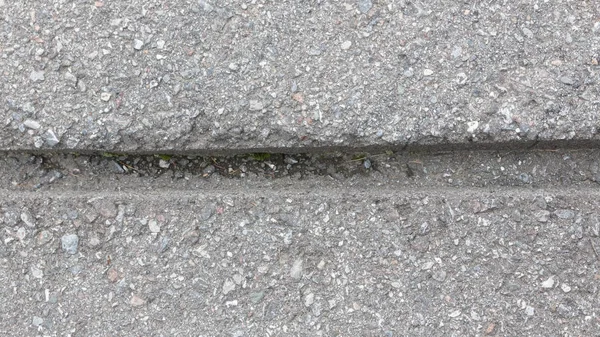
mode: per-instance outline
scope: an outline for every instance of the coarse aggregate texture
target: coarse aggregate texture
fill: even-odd
[[[25,194],[1,200],[3,211],[19,213],[18,223],[8,226],[5,214],[0,252],[2,291],[0,330],[4,335],[151,335],[250,336],[254,335],[309,336],[498,335],[502,336],[597,335],[600,325],[598,309],[599,258],[596,251],[600,248],[597,190],[497,191],[466,190],[404,191],[360,191],[332,190],[327,193],[300,189],[286,192],[278,191],[160,191],[156,193],[119,193]],[[32,224],[25,223],[23,214],[31,214]]]
[[[600,47],[600,3],[593,1],[480,1],[476,2],[383,0],[181,1],[14,1],[0,1],[0,336],[600,336],[600,136]]]
[[[562,149],[554,151],[511,151],[342,155],[265,156],[208,158],[198,157],[116,157],[57,154],[51,156],[13,155],[0,159],[0,294],[0,335],[13,336],[417,336],[597,336],[600,332],[599,292],[600,280],[600,195],[598,191],[599,151]]]
[[[443,0],[425,1],[261,1],[156,1],[0,1],[0,150],[95,150],[128,152],[246,150],[265,148],[280,152],[330,147],[390,146],[400,148],[411,145],[484,144],[567,140],[598,141],[599,113],[600,2],[594,1],[495,1],[460,2]]]

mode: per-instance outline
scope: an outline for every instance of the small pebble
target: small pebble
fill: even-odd
[[[243,283],[244,278],[243,276],[239,274],[235,274],[233,277],[233,280],[236,285],[241,285],[242,281]]]
[[[565,37],[565,42],[568,44],[572,43],[573,41],[572,35],[569,33],[567,33]]]
[[[461,311],[459,310],[455,310],[453,311],[447,315],[452,318],[456,318],[460,316],[461,315]]]
[[[133,295],[130,301],[130,305],[134,307],[138,307],[143,305],[147,302],[139,296]]]
[[[421,266],[421,270],[428,270],[432,268],[434,264],[434,262],[430,261],[429,261],[425,263]]]
[[[135,38],[133,46],[135,48],[133,49],[140,50],[143,48],[144,44],[144,42],[142,40],[136,39]]]
[[[529,29],[527,28],[523,28],[522,31],[524,35],[528,38],[532,38],[534,37],[534,33]]]
[[[298,161],[292,157],[290,156],[286,156],[284,159],[284,161],[286,164],[293,165],[298,163]]]
[[[451,55],[453,58],[457,58],[461,56],[462,54],[462,47],[458,46],[454,46],[453,50],[451,54]]]
[[[438,271],[437,271],[432,274],[432,278],[437,281],[439,282],[443,282],[445,280],[446,276],[446,272],[442,270]]]
[[[250,100],[249,105],[249,109],[252,111],[258,111],[263,109],[263,104],[261,101],[255,100]]]
[[[39,279],[43,278],[43,274],[44,275],[42,270],[34,266],[32,266],[31,269],[31,273],[34,278],[38,278]]]
[[[479,122],[477,121],[471,121],[467,123],[467,132],[472,133],[474,133],[478,127],[479,126]]]
[[[27,236],[28,231],[23,227],[19,227],[16,234],[16,238],[21,241]]]
[[[101,100],[107,102],[109,101],[111,97],[111,93],[106,92],[102,92],[100,96]]]
[[[226,295],[232,291],[235,290],[236,286],[234,282],[232,280],[228,279],[224,282],[222,289],[222,293],[225,295]]]
[[[159,167],[166,169],[168,169],[170,166],[170,162],[168,160],[160,159],[159,162]]]
[[[112,283],[116,282],[118,280],[119,276],[117,270],[113,268],[112,268],[108,270],[107,275],[108,280]]]
[[[37,121],[29,119],[26,119],[23,123],[24,126],[30,129],[36,130],[40,128],[41,126]]]
[[[547,288],[545,289],[552,288],[554,285],[554,277],[552,276],[549,278],[541,284],[542,288]]]
[[[115,161],[113,160],[111,160],[110,163],[110,167],[112,172],[116,173],[121,174],[125,173],[125,171],[121,165]]]
[[[534,314],[534,308],[530,306],[527,306],[525,310],[525,313],[529,316],[533,316]]]
[[[569,77],[565,76],[562,76],[560,79],[560,81],[564,84],[569,85],[573,85],[575,83],[573,79]]]
[[[295,260],[292,267],[290,271],[290,276],[294,279],[298,280],[302,277],[303,267],[303,261],[300,259],[296,259],[298,260]]]
[[[371,9],[373,5],[371,0],[358,0],[358,3],[357,3],[359,11],[364,14],[365,14]]]
[[[423,72],[424,76],[431,76],[433,74],[433,70],[429,69],[425,69]]]
[[[25,209],[21,214],[20,217],[23,222],[29,227],[31,228],[35,228],[36,226],[35,220],[29,211],[30,210]]]
[[[528,174],[524,173],[520,173],[518,177],[521,181],[527,184],[531,183],[531,178]]]
[[[208,175],[209,175],[215,172],[216,169],[215,168],[213,165],[208,165],[205,169],[204,167],[203,174]]]
[[[573,289],[570,286],[564,283],[562,285],[561,283],[561,288],[563,291],[563,292],[567,293],[571,291]]]
[[[250,300],[255,304],[259,303],[263,298],[265,294],[264,290],[259,292],[254,292],[249,294]]]
[[[314,295],[313,293],[309,293],[309,294],[305,296],[304,303],[306,307],[310,307],[314,302]]]
[[[317,264],[317,268],[320,270],[323,270],[324,266],[325,268],[326,262],[323,260],[322,260]]]
[[[36,82],[40,82],[45,80],[45,72],[41,70],[37,71],[33,71],[31,72],[29,77],[31,81]]]
[[[600,34],[600,21],[596,21],[598,22],[595,22],[593,28],[593,32],[597,34]]]
[[[148,222],[149,230],[153,233],[159,233],[161,229],[156,220],[151,220]]]
[[[77,235],[73,234],[69,234],[71,235],[65,235],[61,237],[61,245],[63,250],[67,253],[72,255],[77,253],[79,239]]]
[[[33,316],[32,323],[35,326],[41,326],[44,322],[43,318],[37,316]]]
[[[554,213],[558,218],[565,219],[571,219],[575,217],[575,213],[571,210],[565,209],[558,209],[560,210],[556,210]]]
[[[56,136],[54,132],[50,129],[48,129],[44,135],[43,134],[46,144],[52,147],[53,146],[54,146],[60,142],[58,138]]]
[[[45,230],[42,230],[37,236],[37,241],[38,245],[42,245],[52,240],[52,235],[49,231]]]
[[[66,72],[64,75],[64,79],[70,83],[70,84],[74,86],[77,82],[77,77],[73,74],[69,72]]]
[[[341,49],[343,50],[347,50],[351,47],[352,43],[352,42],[348,40],[348,41],[343,42],[341,45]]]
[[[550,212],[546,210],[541,210],[536,212],[535,211],[534,215],[537,221],[544,223],[548,221],[550,214]]]

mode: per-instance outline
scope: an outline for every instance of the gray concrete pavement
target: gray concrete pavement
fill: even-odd
[[[0,2],[0,336],[600,336],[600,197],[599,112],[600,4],[590,1],[457,2],[444,0],[422,2],[398,0],[315,1],[36,1]]]
[[[459,152],[367,155],[363,158],[308,156],[291,156],[283,158],[169,158],[169,168],[161,168],[160,158],[59,155],[48,156],[10,155],[0,159],[0,292],[0,335],[12,336],[377,336],[597,336],[600,330],[598,299],[600,282],[599,151],[560,150],[554,151]]]
[[[476,189],[392,190],[381,187],[362,191],[341,189],[318,191],[299,188],[282,190],[156,190],[152,192],[45,192],[8,194],[0,201],[4,212],[15,211],[19,218],[13,226],[4,221],[0,251],[1,334],[9,336],[59,335],[128,336],[440,336],[488,335],[503,336],[596,336],[599,330],[598,286],[600,261],[597,254],[600,249],[597,188],[552,190]]]
[[[116,151],[205,151],[268,148],[278,151],[331,146],[351,147],[377,145],[494,143],[512,141],[597,140],[599,93],[600,4],[593,1],[522,1],[516,4],[487,1],[468,3],[441,0],[422,2],[394,1],[204,1],[175,2],[150,0],[124,2],[104,1],[74,3],[61,1],[1,2],[0,60],[2,103],[0,107],[0,150],[62,149]]]

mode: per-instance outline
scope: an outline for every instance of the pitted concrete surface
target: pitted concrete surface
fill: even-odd
[[[254,149],[258,148],[291,149],[339,146],[488,143],[514,141],[597,140],[599,97],[600,3],[593,1],[529,1],[511,2],[483,1],[468,3],[440,0],[423,2],[395,1],[175,1],[63,1],[25,2],[0,0],[0,92],[0,150],[60,149],[118,151],[174,151]]]
[[[600,336],[600,191],[599,116],[600,3],[592,1],[480,1],[472,3],[435,0],[426,2],[373,0],[331,1],[79,1],[61,0],[24,2],[0,1],[0,336]]]
[[[3,335],[186,336],[437,336],[491,335],[500,336],[595,336],[599,330],[598,285],[600,281],[598,190],[454,190],[396,191],[380,188],[366,191],[263,190],[175,191],[92,193],[25,193],[1,199],[2,210],[18,214],[18,223],[8,226],[5,214],[0,252],[1,309],[0,331]]]
[[[600,332],[599,291],[600,282],[599,151],[561,150],[422,154],[374,154],[354,159],[316,156],[290,156],[277,160],[295,164],[282,165],[273,158],[176,158],[139,158],[65,155],[44,156],[10,155],[0,162],[0,281],[0,334],[8,336],[402,336],[596,336]]]

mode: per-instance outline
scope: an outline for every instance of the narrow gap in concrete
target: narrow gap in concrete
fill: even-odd
[[[257,186],[283,179],[292,183],[311,182],[317,184],[343,184],[366,188],[382,185],[393,185],[400,188],[449,187],[525,187],[542,188],[566,186],[595,186],[600,180],[600,151],[591,149],[520,149],[516,150],[441,151],[363,152],[346,153],[336,152],[313,154],[291,154],[260,152],[226,156],[176,155],[162,153],[149,155],[119,154],[109,153],[95,154],[61,153],[39,155],[28,153],[11,153],[0,158],[0,169],[5,177],[0,182],[0,187],[8,188],[37,189],[63,185],[82,186],[101,188],[110,185],[110,181],[118,181],[117,187],[146,185],[150,187],[188,188],[192,186],[223,185],[225,180],[241,182],[245,184],[251,181]]]

